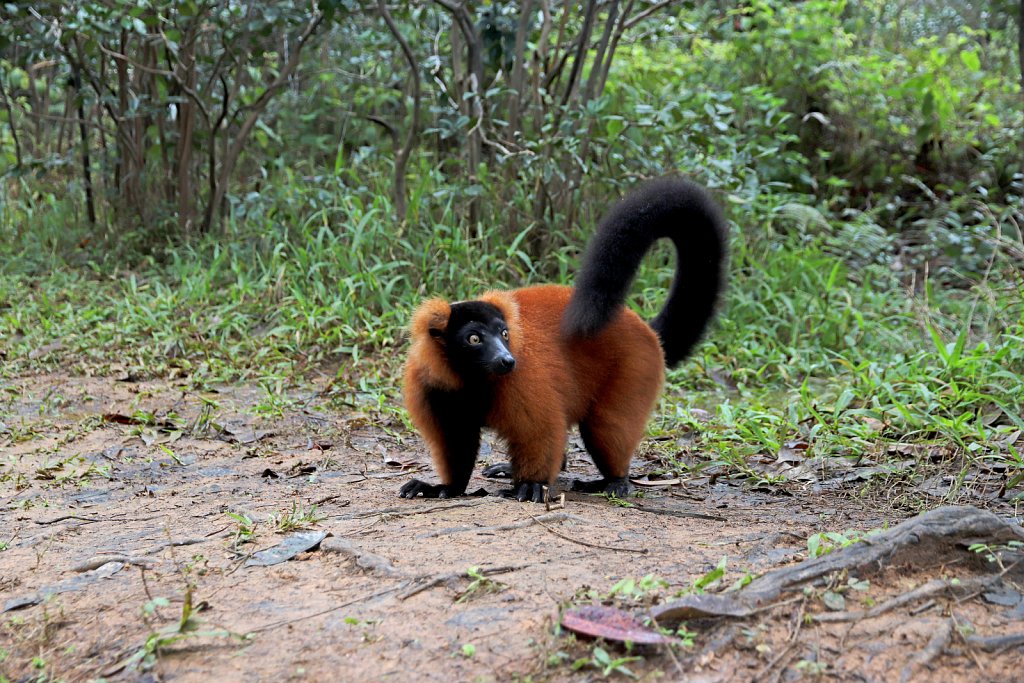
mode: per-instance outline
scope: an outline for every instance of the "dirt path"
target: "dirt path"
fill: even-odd
[[[827,611],[823,588],[789,597],[776,606],[740,621],[698,620],[686,624],[695,641],[687,648],[626,651],[559,632],[559,609],[606,598],[624,578],[638,581],[614,603],[635,612],[689,588],[728,557],[721,585],[804,558],[809,535],[825,531],[866,530],[901,521],[900,515],[847,494],[782,494],[733,483],[698,481],[648,493],[625,508],[595,496],[568,495],[562,510],[490,496],[449,501],[399,500],[397,489],[425,459],[420,442],[396,425],[382,425],[322,408],[315,398],[275,419],[256,418],[253,411],[270,409],[259,390],[237,387],[203,399],[169,383],[42,375],[9,380],[0,407],[0,605],[9,607],[0,626],[0,680],[124,680],[169,681],[584,680],[602,678],[601,655],[643,658],[619,663],[646,680],[751,681],[811,678],[858,681],[921,680],[949,681],[1020,680],[1021,644],[988,653],[967,638],[1024,632],[1020,574],[1007,573],[1002,597],[943,593],[880,616],[845,622],[815,622],[812,616]],[[967,555],[919,566],[896,566],[853,587],[844,575],[832,587],[852,611],[936,578],[968,579],[991,568]],[[274,566],[245,566],[254,553],[274,546],[305,527],[330,534],[317,548]],[[594,476],[583,454],[572,451],[568,478]],[[185,636],[178,630],[186,602],[193,609]],[[470,485],[497,492],[502,484],[476,478]],[[638,458],[638,474],[653,466]],[[483,459],[501,459],[495,448]]]

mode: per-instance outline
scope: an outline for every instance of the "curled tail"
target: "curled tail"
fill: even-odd
[[[605,215],[588,245],[570,303],[563,317],[563,330],[570,336],[591,336],[599,332],[621,308],[643,257],[656,240],[667,237],[673,241],[677,252],[676,271],[667,301],[651,325],[660,338],[667,365],[671,367],[682,361],[699,339],[714,314],[718,298],[724,284],[727,229],[721,211],[703,187],[681,178],[662,178],[645,183],[622,199]]]

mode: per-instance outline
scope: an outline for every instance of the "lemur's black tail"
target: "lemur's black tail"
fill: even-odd
[[[667,301],[651,325],[660,338],[667,365],[671,367],[683,360],[701,336],[714,313],[719,295],[724,285],[727,230],[721,211],[703,187],[681,178],[662,178],[645,183],[622,199],[605,215],[589,243],[576,279],[574,292],[563,319],[563,331],[572,336],[592,336],[601,330],[619,310],[645,253],[657,239],[667,237],[673,241],[677,254],[676,273]]]

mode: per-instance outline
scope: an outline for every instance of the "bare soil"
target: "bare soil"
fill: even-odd
[[[603,600],[642,616],[649,606],[686,589],[728,557],[726,576],[715,588],[806,558],[808,536],[823,531],[867,530],[897,523],[915,511],[894,509],[854,489],[833,491],[769,488],[705,477],[650,491],[623,507],[598,496],[568,494],[558,510],[492,496],[451,500],[399,500],[397,490],[410,476],[433,477],[421,442],[398,423],[386,424],[351,409],[329,408],[314,384],[271,419],[264,389],[236,386],[201,396],[171,381],[135,381],[56,374],[8,379],[0,405],[0,607],[12,608],[0,615],[0,680],[159,681],[597,680],[606,672],[590,662],[601,647],[613,658],[642,657],[622,664],[642,680],[755,681],[814,679],[849,681],[1023,681],[1021,643],[987,651],[968,639],[1024,633],[1019,573],[1007,572],[998,595],[941,593],[873,618],[818,623],[813,616],[827,612],[824,586],[794,593],[748,618],[690,620],[691,646],[626,649],[570,635],[558,627],[561,609]],[[847,610],[863,609],[937,578],[970,579],[992,573],[993,564],[965,553],[899,564],[865,577],[833,577],[832,593],[844,595]],[[274,566],[245,566],[255,553],[279,544],[302,527],[330,534],[320,545]],[[609,600],[610,590],[621,580],[651,575],[668,582]],[[594,478],[594,467],[574,444],[565,480]],[[469,486],[497,493],[507,484],[476,477]],[[634,463],[637,476],[655,469],[656,462],[642,455]],[[500,447],[489,443],[481,460],[501,461]],[[186,601],[193,610],[183,636],[179,627]],[[848,587],[851,578],[870,581],[861,591]],[[490,578],[476,581],[466,573],[473,566]]]

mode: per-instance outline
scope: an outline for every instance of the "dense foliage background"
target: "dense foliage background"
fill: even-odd
[[[0,376],[58,364],[79,372],[123,370],[185,378],[193,387],[242,378],[263,384],[271,408],[288,405],[287,387],[326,361],[341,361],[334,387],[343,403],[391,412],[397,405],[393,353],[410,310],[425,293],[462,298],[496,285],[569,280],[586,236],[605,206],[640,178],[679,172],[711,186],[733,223],[732,281],[719,323],[692,363],[680,371],[652,429],[676,432],[698,405],[718,412],[694,448],[741,472],[770,479],[752,461],[796,438],[822,456],[888,453],[893,443],[937,445],[964,469],[952,492],[981,464],[997,467],[1003,495],[1021,483],[1022,371],[1024,220],[1024,1],[750,0],[582,0],[267,3],[105,0],[97,3],[7,3],[0,11]],[[633,303],[648,315],[658,307],[672,272],[666,249],[642,271]]]

